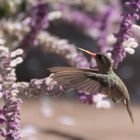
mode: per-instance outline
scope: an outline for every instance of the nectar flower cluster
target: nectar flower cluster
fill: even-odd
[[[17,99],[17,94],[19,94],[19,92],[17,88],[17,84],[15,82],[16,80],[15,69],[14,67],[18,64],[22,62],[22,58],[19,56],[24,52],[20,49],[16,50],[17,51],[10,52],[9,49],[4,46],[4,44],[3,40],[0,40],[0,80],[0,96],[3,100],[4,101],[4,105],[0,108],[0,125],[2,125],[4,127],[0,129],[0,135],[6,137],[6,140],[20,140],[20,111],[21,101],[18,97]]]
[[[21,95],[25,95],[29,97],[36,96],[36,97],[38,96],[47,95],[54,96],[59,94],[63,92],[64,88],[63,87],[58,85],[56,81],[53,80],[52,75],[54,74],[49,75],[51,76],[41,79],[33,79],[29,82],[17,82],[17,87],[20,92]]]
[[[117,67],[120,61],[121,62],[122,62],[126,55],[126,54],[125,50],[128,51],[128,49],[124,49],[123,44],[124,41],[128,40],[132,37],[132,33],[131,30],[132,26],[135,21],[139,20],[139,16],[138,13],[140,9],[140,0],[131,0],[125,3],[125,8],[126,6],[127,10],[123,15],[123,19],[121,23],[120,30],[116,35],[115,33],[115,35],[117,39],[116,43],[113,45],[112,58],[113,58],[115,67]],[[125,42],[124,44],[126,44]]]

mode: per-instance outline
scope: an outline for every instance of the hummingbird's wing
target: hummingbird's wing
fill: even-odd
[[[98,75],[98,71],[93,69],[80,69],[72,67],[53,67],[48,69],[53,73],[55,74],[51,77],[55,80],[61,85],[66,85],[70,88],[77,89],[75,90],[80,90],[89,94],[94,93],[105,93],[107,92],[107,88],[102,86],[98,80],[99,79],[94,79],[90,76],[94,73],[97,73]]]
[[[65,71],[78,71],[76,70],[80,71],[78,70],[86,71],[87,73],[87,71],[96,73],[100,72],[98,71],[98,67],[96,66],[94,67],[91,68],[93,69],[80,69],[73,67],[52,67],[47,70],[51,71],[53,73]]]

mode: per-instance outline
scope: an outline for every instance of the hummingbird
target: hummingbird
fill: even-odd
[[[94,53],[84,49],[80,48],[77,48],[84,52],[90,55],[91,55],[91,57],[95,58],[97,65],[97,67],[93,68],[95,67],[85,69],[85,68],[65,67],[52,67],[48,69],[51,73],[55,73],[52,76],[53,79],[59,83],[57,84],[64,85],[68,85],[70,89],[71,88],[72,88],[76,90],[80,90],[87,94],[91,94],[96,93],[104,94],[110,97],[115,103],[122,102],[126,107],[128,113],[133,124],[134,122],[134,120],[132,111],[130,103],[130,99],[129,94],[127,88],[124,83],[121,79],[113,70],[113,66],[111,58],[105,53]]]

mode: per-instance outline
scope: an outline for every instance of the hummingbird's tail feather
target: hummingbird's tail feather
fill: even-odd
[[[126,106],[127,111],[133,124],[134,124],[134,118],[133,114],[130,103],[126,98],[124,101],[124,103]]]

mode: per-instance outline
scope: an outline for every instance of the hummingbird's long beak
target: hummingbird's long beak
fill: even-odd
[[[78,49],[87,53],[94,57],[96,57],[96,53],[93,53],[89,51],[78,47]]]

